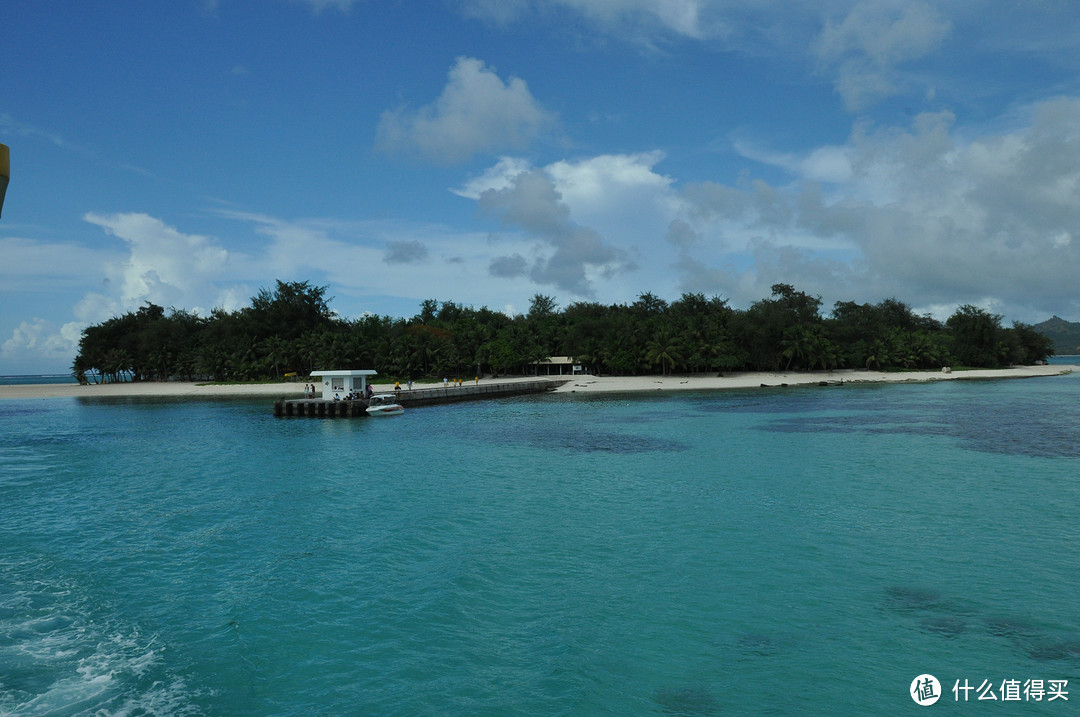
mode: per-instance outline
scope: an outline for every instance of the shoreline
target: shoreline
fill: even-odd
[[[1038,366],[1019,366],[1002,369],[977,369],[944,373],[940,371],[917,371],[889,372],[853,369],[826,371],[731,372],[721,376],[712,373],[705,375],[633,376],[603,376],[583,375],[561,378],[568,381],[556,389],[554,393],[643,393],[655,391],[716,390],[809,385],[822,383],[838,384],[931,382],[948,380],[1011,379],[1062,375],[1080,371],[1080,365],[1055,364]],[[226,385],[184,382],[140,382],[84,385],[74,384],[33,384],[0,386],[0,400],[9,399],[168,397],[212,398],[233,397],[302,398],[305,383],[237,384]],[[482,379],[482,383],[510,383],[535,380],[539,377],[516,377],[501,379]],[[375,393],[393,393],[393,383],[373,383]],[[442,388],[442,382],[414,383],[414,388]]]
[[[698,391],[815,385],[825,382],[830,385],[846,384],[921,383],[956,380],[997,380],[1057,376],[1080,371],[1080,365],[1016,366],[1003,369],[975,369],[944,373],[940,371],[911,371],[887,372],[875,370],[847,369],[824,371],[730,372],[720,376],[715,374],[621,377],[578,376],[558,389],[555,393],[600,393],[693,390]]]

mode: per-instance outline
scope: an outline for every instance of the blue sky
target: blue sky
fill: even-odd
[[[0,5],[0,141],[11,146],[12,175],[0,224],[0,375],[68,370],[82,327],[149,303],[191,310],[236,309],[277,279],[327,285],[332,308],[347,319],[370,313],[411,317],[425,298],[522,313],[538,291],[565,306],[574,301],[630,302],[647,290],[671,301],[687,291],[721,296],[743,309],[782,281],[831,303],[895,298],[944,319],[960,304],[974,303],[1012,320],[1080,319],[1080,4],[1052,0],[905,2],[888,0],[177,0],[168,3],[8,0]]]

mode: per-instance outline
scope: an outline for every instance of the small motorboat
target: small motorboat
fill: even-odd
[[[366,413],[370,416],[385,416],[400,415],[404,413],[404,408],[397,400],[396,396],[389,394],[378,394],[369,398]]]

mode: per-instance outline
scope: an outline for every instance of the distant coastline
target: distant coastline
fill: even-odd
[[[1076,364],[1054,363],[1037,366],[1019,366],[1002,369],[977,369],[946,373],[939,371],[907,371],[887,372],[872,370],[847,369],[828,371],[743,372],[684,375],[608,376],[579,375],[561,377],[569,380],[557,389],[556,393],[642,393],[659,391],[716,390],[827,384],[928,382],[946,380],[1009,379],[1056,376],[1080,371],[1080,360]],[[0,384],[0,399],[98,398],[121,397],[179,397],[202,398],[235,397],[302,398],[305,382],[291,383],[225,384],[178,382],[133,382],[81,385],[73,381],[66,383],[34,383]],[[481,379],[482,383],[505,383],[536,380],[534,376],[496,379]],[[393,383],[377,383],[372,385],[377,392],[393,392]],[[414,388],[441,387],[441,382],[417,383]]]
[[[25,385],[49,385],[58,384],[62,385],[67,384],[76,385],[78,383],[72,374],[68,373],[62,374],[13,375],[0,375],[0,386]]]

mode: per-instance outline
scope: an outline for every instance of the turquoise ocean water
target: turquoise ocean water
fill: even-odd
[[[1002,714],[1074,714],[1080,690],[1080,375],[1026,380],[776,389],[646,396],[544,396],[413,409],[396,419],[274,419],[268,400],[157,401],[65,399],[0,401],[0,715],[692,715],[916,714],[925,709]],[[951,688],[962,681],[1000,691],[1005,680],[1067,680],[1068,700],[1028,700],[958,705]],[[920,708],[908,694],[913,678],[935,674],[944,694],[937,706]]]

